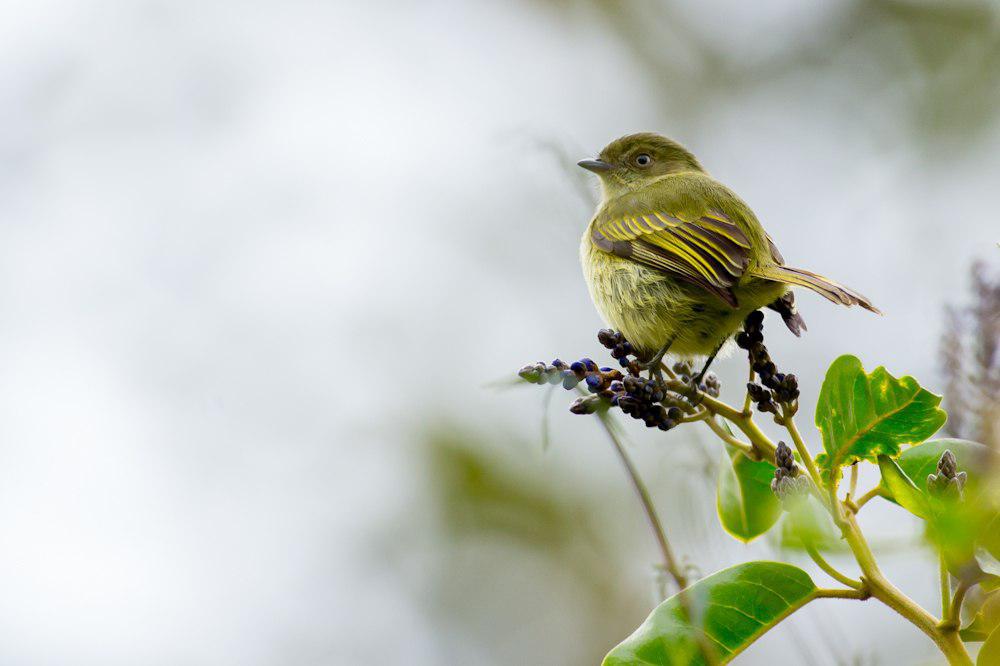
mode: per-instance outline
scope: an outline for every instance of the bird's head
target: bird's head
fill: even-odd
[[[703,171],[699,162],[688,150],[674,141],[653,133],[639,133],[624,136],[607,145],[600,153],[598,159],[580,161],[578,165],[600,176],[606,197],[613,197],[620,193],[635,189],[656,178],[668,174],[689,171]]]

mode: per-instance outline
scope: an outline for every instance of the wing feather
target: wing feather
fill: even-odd
[[[716,295],[735,308],[737,301],[732,290],[746,270],[750,260],[750,242],[739,226],[723,213],[713,210],[697,219],[688,220],[666,211],[653,211],[639,215],[625,215],[596,222],[592,229],[592,241],[601,250],[627,258],[667,273]],[[772,254],[778,253],[772,243]]]

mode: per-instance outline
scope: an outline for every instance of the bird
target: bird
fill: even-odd
[[[683,358],[708,357],[695,382],[701,381],[716,356],[742,325],[748,314],[765,306],[779,312],[791,332],[798,337],[807,326],[796,308],[790,287],[805,287],[839,305],[860,307],[881,314],[868,298],[850,288],[808,270],[787,266],[778,248],[749,206],[731,190],[710,176],[689,150],[672,140],[654,133],[635,133],[611,141],[595,159],[580,160],[577,165],[600,176],[601,200],[581,239],[580,258],[589,293],[603,319],[627,339],[647,370],[659,373],[661,361],[667,353]]]

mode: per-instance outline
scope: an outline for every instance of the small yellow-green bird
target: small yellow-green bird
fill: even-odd
[[[805,327],[787,294],[791,285],[807,287],[837,304],[858,305],[875,313],[879,311],[861,294],[807,270],[785,266],[781,254],[750,208],[733,192],[707,174],[693,154],[674,141],[650,132],[622,136],[603,149],[597,159],[580,161],[578,165],[600,176],[603,197],[599,209],[583,234],[580,255],[592,300],[608,324],[622,333],[650,368],[657,367],[667,350],[682,357],[708,356],[703,374],[722,346],[738,330],[748,313],[768,305],[779,311],[794,334]]]

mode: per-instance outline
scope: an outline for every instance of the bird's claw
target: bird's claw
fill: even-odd
[[[686,388],[682,394],[692,406],[696,407],[700,406],[704,397],[697,377],[691,377],[687,384]]]

